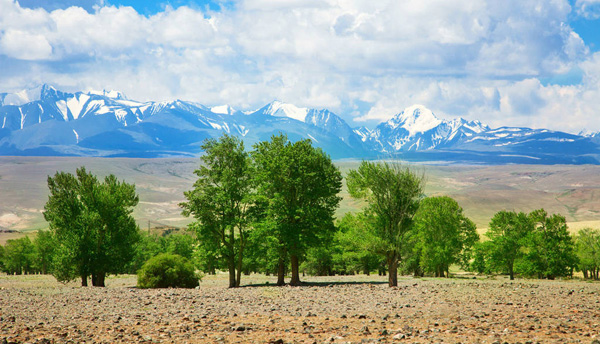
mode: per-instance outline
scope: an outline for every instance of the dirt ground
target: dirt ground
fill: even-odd
[[[306,285],[301,287],[274,287],[274,278],[259,275],[245,276],[242,280],[243,288],[228,289],[226,276],[206,276],[198,289],[139,290],[135,288],[135,276],[110,277],[107,288],[80,288],[75,283],[66,285],[58,283],[50,276],[10,276],[0,275],[0,343],[372,343],[600,343],[600,283],[569,281],[508,280],[502,276],[494,279],[483,278],[429,279],[401,278],[397,288],[387,288],[384,276],[304,277]]]

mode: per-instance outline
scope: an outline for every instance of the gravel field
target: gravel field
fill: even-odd
[[[246,287],[228,290],[226,275],[206,276],[198,289],[139,290],[135,288],[135,276],[117,276],[107,280],[108,288],[78,287],[76,283],[65,285],[58,283],[50,276],[0,276],[0,343],[300,343],[534,343],[579,343],[600,344],[600,283],[569,281],[508,280],[502,277],[495,279],[430,279],[400,278],[398,288],[388,288],[382,276],[305,277],[306,287],[275,287],[265,283],[275,278],[258,275],[246,276],[241,281]]]

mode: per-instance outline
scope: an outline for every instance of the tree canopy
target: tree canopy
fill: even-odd
[[[577,233],[576,240],[576,253],[579,260],[579,269],[583,272],[584,278],[591,278],[597,280],[599,279],[600,271],[600,230],[588,228],[584,228]]]
[[[335,233],[334,213],[341,199],[338,194],[341,190],[341,174],[328,155],[318,148],[313,147],[310,140],[301,140],[293,143],[288,140],[287,136],[282,134],[272,137],[270,141],[264,141],[256,144],[252,156],[256,165],[256,182],[258,194],[258,202],[262,204],[264,211],[262,230],[265,235],[272,238],[272,242],[276,243],[279,255],[278,284],[283,284],[285,258],[289,255],[292,270],[291,285],[300,285],[299,270],[299,260],[307,249],[327,240]]]
[[[365,210],[373,215],[376,221],[372,227],[375,236],[380,239],[381,246],[378,250],[386,257],[389,276],[389,286],[397,286],[397,270],[408,231],[412,229],[414,216],[418,209],[420,201],[423,197],[424,177],[418,174],[409,168],[386,162],[373,162],[363,161],[357,170],[351,170],[347,177],[348,188],[351,196],[367,200],[368,204]]]
[[[250,220],[249,215],[253,201],[254,190],[252,184],[252,165],[248,154],[245,150],[243,142],[237,137],[225,135],[217,140],[213,139],[206,140],[202,146],[205,153],[201,158],[202,165],[194,172],[198,177],[193,189],[184,193],[187,201],[180,204],[185,216],[192,216],[197,220],[188,227],[195,231],[203,250],[207,253],[224,258],[229,272],[229,287],[238,287],[240,283],[244,249],[247,242],[247,227]]]
[[[93,286],[104,286],[106,274],[124,272],[134,253],[134,244],[139,240],[139,230],[131,214],[139,201],[134,185],[118,181],[114,175],[109,175],[101,181],[83,167],[76,169],[76,175],[58,171],[54,177],[48,177],[48,184],[50,195],[44,209],[44,215],[57,242],[53,273],[59,281],[69,281],[80,276],[83,286],[87,286],[87,279],[91,274]]]
[[[523,248],[526,244],[526,238],[533,232],[534,224],[530,216],[524,212],[517,213],[513,211],[500,211],[495,214],[490,223],[488,231],[485,235],[489,238],[491,243],[487,246],[489,250],[489,259],[492,269],[496,269],[500,268],[509,274],[511,280],[514,280],[514,266],[516,261],[523,257],[524,253]]]
[[[423,199],[415,216],[415,222],[417,242],[417,251],[420,256],[419,260],[421,268],[425,271],[433,272],[438,277],[444,277],[444,272],[447,276],[451,264],[459,263],[464,266],[468,264],[470,257],[470,249],[479,239],[475,224],[463,214],[463,210],[454,199],[445,196],[431,197]]]

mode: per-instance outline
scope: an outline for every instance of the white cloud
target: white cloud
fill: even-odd
[[[0,57],[19,67],[19,73],[0,64],[0,76],[5,86],[16,87],[31,80],[52,83],[73,89],[119,89],[135,100],[191,99],[210,105],[229,103],[237,109],[255,108],[275,98],[302,106],[330,108],[343,116],[372,124],[388,118],[413,103],[424,103],[441,117],[459,115],[495,124],[518,124],[545,125],[556,128],[583,126],[593,122],[582,113],[591,109],[582,99],[595,104],[600,97],[598,57],[590,54],[582,39],[568,24],[571,8],[567,0],[508,0],[504,1],[424,0],[317,0],[238,1],[234,7],[217,12],[204,12],[183,6],[147,17],[128,7],[100,6],[92,13],[78,7],[52,11],[24,9],[12,0],[0,0]],[[583,84],[578,86],[545,86],[538,80],[566,72],[579,65],[584,72]],[[577,0],[576,11],[589,11],[599,0]],[[574,108],[580,115],[565,121],[564,112]],[[358,109],[357,102],[371,105],[372,109]]]
[[[600,18],[600,0],[577,0],[575,4],[576,10],[579,15],[587,19],[596,19]]]
[[[22,60],[45,60],[51,57],[52,52],[52,48],[44,36],[40,34],[34,34],[17,30],[6,30],[0,38],[0,53],[10,57]]]

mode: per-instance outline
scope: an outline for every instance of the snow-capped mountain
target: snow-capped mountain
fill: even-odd
[[[414,160],[450,161],[480,163],[600,163],[600,137],[594,134],[578,135],[539,129],[505,127],[492,129],[478,121],[469,121],[459,118],[448,120],[439,118],[423,105],[413,105],[373,129],[364,127],[352,128],[341,118],[329,110],[304,108],[278,101],[274,101],[255,111],[239,111],[227,105],[208,107],[198,103],[179,100],[167,102],[137,102],[116,91],[62,92],[46,84],[37,88],[14,93],[0,93],[0,155],[56,155],[149,157],[172,156],[193,156],[201,153],[200,147],[205,138],[221,136],[224,132],[242,137],[247,147],[281,132],[286,133],[291,140],[310,139],[334,158],[365,158],[390,157]]]
[[[288,104],[278,101],[274,101],[255,111],[250,113],[250,115],[261,116],[269,116],[286,118],[301,122],[313,127],[318,128],[330,135],[340,140],[347,146],[356,152],[354,156],[366,156],[368,153],[361,137],[341,118],[332,112],[326,109],[311,109],[298,107],[292,104]]]
[[[407,108],[386,122],[380,124],[370,134],[367,139],[375,145],[380,151],[389,153],[401,151],[418,151],[449,147],[490,129],[488,126],[484,125],[478,121],[467,121],[461,118],[448,121],[437,118],[432,111],[421,105],[414,105]]]

